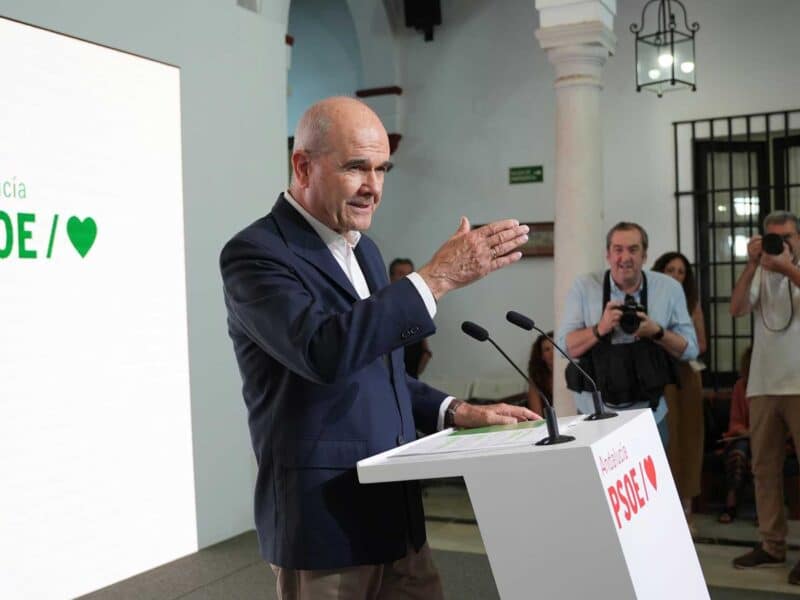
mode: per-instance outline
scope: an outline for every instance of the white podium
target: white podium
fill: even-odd
[[[622,411],[617,418],[593,422],[579,421],[567,433],[576,437],[574,442],[552,446],[530,445],[450,452],[438,450],[409,455],[416,448],[432,448],[453,434],[450,429],[358,462],[358,477],[364,483],[460,476],[464,477],[501,599],[506,600],[538,598],[639,600],[709,599],[708,593],[651,410]],[[562,429],[571,418],[559,420]]]

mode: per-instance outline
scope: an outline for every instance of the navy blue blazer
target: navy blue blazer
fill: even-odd
[[[389,284],[381,256],[374,242],[364,235],[354,251],[372,295],[362,301],[329,250],[304,218],[281,195],[270,213],[234,236],[223,248],[220,259],[229,329],[243,382],[243,394],[249,413],[249,426],[258,465],[255,499],[255,518],[262,557],[270,563],[289,569],[327,569],[392,561],[405,556],[409,542],[417,549],[425,542],[424,518],[418,483],[358,484],[355,467],[356,461],[414,439],[416,429],[435,431],[439,408],[446,395],[405,375],[402,347],[432,334],[436,329],[419,294],[409,279]]]

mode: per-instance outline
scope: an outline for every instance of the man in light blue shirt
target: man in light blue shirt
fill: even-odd
[[[577,278],[568,293],[556,339],[574,360],[590,352],[602,341],[608,341],[612,344],[628,344],[645,339],[650,339],[672,357],[685,361],[696,358],[698,351],[696,335],[687,307],[684,293],[679,283],[672,278],[656,272],[643,273],[642,268],[647,257],[648,239],[646,231],[636,223],[620,222],[609,231],[606,241],[609,279],[609,301],[603,306],[603,291],[604,273],[587,274]],[[641,321],[634,333],[626,333],[620,328],[621,308],[627,298],[641,304],[646,289],[647,313],[636,312]],[[666,404],[662,395],[653,411],[662,439],[666,443]],[[586,391],[575,395],[576,405],[580,413],[593,413],[592,395]],[[647,408],[651,404],[645,399],[630,405],[611,408]]]

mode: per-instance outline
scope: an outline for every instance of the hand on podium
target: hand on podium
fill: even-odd
[[[481,426],[512,424],[523,421],[542,420],[541,416],[526,408],[502,403],[478,406],[463,402],[456,409],[454,415],[454,423],[456,427],[466,428],[483,427]]]

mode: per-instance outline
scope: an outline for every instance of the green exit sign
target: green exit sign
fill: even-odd
[[[511,167],[509,170],[509,184],[534,183],[538,183],[543,181],[543,166],[539,165],[534,166],[529,166]]]

